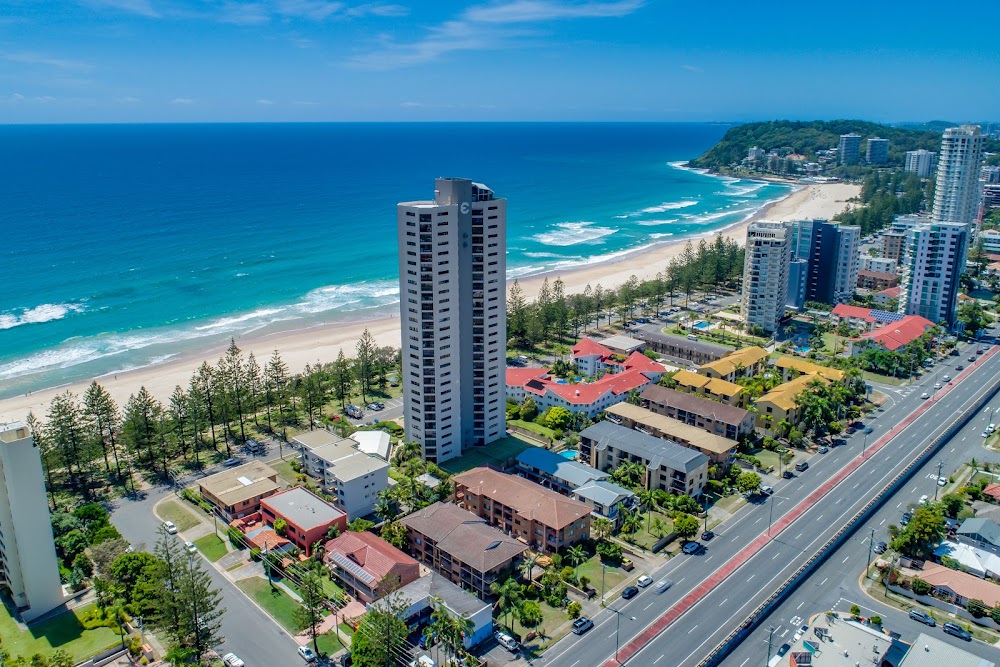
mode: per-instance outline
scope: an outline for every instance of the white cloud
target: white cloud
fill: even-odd
[[[279,0],[275,8],[276,12],[284,16],[299,17],[306,18],[317,21],[322,21],[334,14],[341,12],[344,8],[344,3],[324,0]]]
[[[274,105],[274,101],[273,101],[269,99],[258,99],[257,101],[256,99],[256,104],[265,106]]]
[[[404,108],[421,108],[425,106],[423,103],[412,101],[406,101],[402,102],[400,106]]]
[[[217,18],[220,22],[238,25],[258,25],[270,22],[271,18],[270,9],[263,3],[226,2],[222,6]]]
[[[88,71],[93,69],[93,66],[85,62],[73,60],[51,57],[42,54],[31,52],[17,52],[4,54],[3,58],[11,62],[33,65],[41,65],[69,71]]]
[[[645,5],[645,0],[616,0],[608,2],[571,2],[555,0],[515,0],[510,2],[470,7],[457,18],[429,28],[423,38],[413,42],[399,43],[388,37],[381,38],[379,48],[352,58],[349,63],[360,68],[382,70],[422,64],[434,61],[449,53],[464,51],[501,49],[521,41],[520,38],[539,34],[530,24],[570,19],[618,17],[628,15]]]
[[[348,8],[344,11],[344,15],[351,18],[363,17],[368,15],[382,17],[401,17],[408,16],[410,12],[409,8],[396,4],[385,4],[371,3]]]
[[[702,68],[694,65],[684,64],[679,67],[686,70],[697,73],[702,73],[705,71]]]
[[[189,98],[178,97],[173,99],[170,103],[173,105],[179,105],[181,106],[192,105],[196,102],[193,99]]]
[[[96,8],[110,8],[151,18],[158,18],[162,15],[152,6],[151,0],[83,0],[83,4]]]

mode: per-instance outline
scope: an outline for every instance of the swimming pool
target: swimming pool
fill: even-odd
[[[694,328],[702,331],[710,329],[712,325],[708,321],[700,320],[695,322],[692,326]]]
[[[803,355],[808,354],[811,350],[811,348],[807,346],[800,346],[795,348],[795,352],[796,352]]]
[[[578,456],[577,452],[572,450],[566,450],[559,452],[560,456],[569,460],[576,460]]]

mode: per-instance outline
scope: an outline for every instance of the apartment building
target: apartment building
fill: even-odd
[[[23,621],[31,621],[63,604],[64,600],[56,554],[40,454],[27,426],[22,422],[0,424],[0,587],[8,591]]]
[[[491,597],[490,586],[504,573],[510,574],[528,547],[523,543],[488,525],[484,519],[454,504],[438,502],[401,518],[400,522],[406,526],[409,552],[415,559],[455,584],[485,600]]]
[[[981,195],[979,177],[983,158],[984,138],[978,125],[963,125],[959,127],[945,129],[942,144],[935,183],[935,194],[931,216],[935,223],[953,223],[966,225],[970,233],[975,230]]]
[[[397,205],[403,374],[405,440],[420,443],[423,459],[439,463],[461,455],[469,447],[484,446],[505,436],[504,374],[506,351],[506,269],[505,265],[506,199],[496,198],[488,186],[467,179],[437,178],[434,200],[404,202]]]
[[[857,283],[860,266],[859,248],[861,235],[860,227],[844,225],[826,220],[815,219],[790,222],[792,257],[796,259],[805,259],[808,263],[805,292],[805,300],[826,303],[839,303],[849,300],[853,295]]]
[[[859,163],[860,152],[861,136],[854,133],[840,135],[838,154],[839,158],[840,165],[851,165]]]
[[[418,562],[380,537],[366,531],[358,532],[348,530],[324,545],[324,563],[350,594],[366,604],[381,598],[386,592],[387,586],[404,586],[418,579],[421,573]]]
[[[872,137],[867,140],[866,153],[866,162],[870,165],[883,165],[888,162],[889,150],[889,140],[884,138]]]
[[[199,489],[202,497],[214,507],[219,514],[229,521],[258,512],[263,499],[277,492],[279,488],[277,472],[260,461],[253,462],[217,473],[199,481]]]
[[[309,491],[300,486],[276,493],[261,500],[261,518],[273,527],[276,520],[281,519],[287,523],[284,537],[292,542],[308,556],[312,555],[313,546],[326,540],[331,527],[336,527],[339,534],[347,530],[347,514]]]
[[[453,479],[457,503],[514,538],[522,540],[532,548],[544,553],[552,553],[590,537],[591,508],[585,504],[548,489],[528,480],[480,466],[457,475]]]
[[[768,352],[759,346],[751,346],[731,352],[721,359],[698,366],[698,372],[708,377],[721,379],[734,383],[737,379],[751,377],[765,368]]]
[[[968,224],[956,222],[948,223],[933,222],[914,226],[907,231],[907,249],[904,263],[899,304],[899,314],[918,315],[934,322],[945,322],[949,328],[956,324],[959,279],[965,268],[968,247],[969,229]]]
[[[739,444],[736,440],[731,440],[665,415],[658,414],[640,406],[624,403],[607,410],[606,417],[609,421],[700,452],[706,456],[713,462],[723,462],[729,460]]]
[[[748,401],[748,396],[742,386],[725,380],[710,377],[686,370],[680,370],[674,374],[672,378],[678,390],[686,392],[720,402],[728,405],[745,407]]]
[[[906,152],[904,166],[905,171],[915,173],[920,178],[930,178],[933,176],[937,161],[937,153],[923,149]]]
[[[751,412],[742,408],[699,397],[657,385],[646,388],[640,395],[641,406],[657,414],[673,418],[686,424],[700,428],[712,434],[736,441],[742,436],[752,434],[754,427],[754,418]]]
[[[759,327],[768,332],[776,331],[784,314],[788,288],[788,273],[791,254],[789,228],[785,223],[760,221],[748,226],[741,306],[741,313],[746,325]]]
[[[346,513],[349,521],[372,513],[380,491],[389,487],[388,475],[389,463],[379,456],[361,451],[358,443],[354,439],[340,437],[323,429],[317,429],[302,433],[292,438],[292,444],[299,449],[304,472],[318,480],[323,491],[336,497],[335,505]]]
[[[690,337],[667,334],[642,329],[636,332],[635,336],[646,342],[648,350],[669,358],[689,362],[695,365],[700,365],[721,358],[732,351],[732,348],[721,345],[700,340],[695,336]]]

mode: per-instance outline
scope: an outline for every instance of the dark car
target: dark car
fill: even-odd
[[[862,429],[865,434],[870,434],[873,432],[873,428],[870,426],[866,426]]]
[[[638,587],[634,586],[628,586],[621,592],[621,597],[626,600],[636,596],[639,592]]]
[[[873,549],[876,554],[884,554],[888,547],[887,543],[883,541],[884,542],[879,542],[875,545]]]
[[[714,532],[710,530],[707,530],[702,533],[702,539],[706,541],[712,540],[715,536]]]
[[[696,541],[686,542],[682,548],[683,553],[690,555],[696,553],[700,550],[702,545]]]
[[[901,525],[906,526],[912,518],[912,514],[910,512],[906,512],[901,516],[900,523]]]
[[[586,617],[581,617],[573,622],[572,631],[574,634],[581,635],[591,629],[594,625],[592,620]]]
[[[787,470],[786,470],[782,472],[782,477],[786,479],[792,479],[793,475],[791,471]]]
[[[779,647],[776,655],[779,657],[783,657],[786,653],[787,654],[791,647],[789,644],[785,643]]]
[[[970,633],[957,624],[951,622],[947,622],[942,626],[945,633],[957,637],[966,641],[971,641],[972,637]]]

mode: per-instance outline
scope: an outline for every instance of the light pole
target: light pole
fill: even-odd
[[[776,629],[773,625],[768,627],[767,652],[767,660],[765,664],[770,663],[772,647],[773,635]]]
[[[863,446],[861,456],[862,454],[862,458],[864,458],[866,450],[867,441],[868,433],[866,430],[864,434]]]
[[[871,530],[869,541],[869,550],[866,569],[865,577],[870,579],[870,570],[871,566],[872,554],[874,539],[874,527]]]
[[[263,565],[265,570],[269,585],[272,589],[274,588],[273,583],[270,572],[268,556],[268,550],[266,540],[265,541],[262,550]]]
[[[935,485],[934,502],[938,501],[937,500],[938,494],[938,490],[940,487],[941,471],[943,466],[944,460],[938,462],[938,470],[937,477],[935,480]]]
[[[630,621],[635,621],[637,617],[629,616],[618,610],[613,608],[608,609],[616,614],[616,634],[615,632],[616,642],[615,661],[620,665],[622,664],[619,659],[619,655],[620,643],[619,639],[620,625],[620,620],[622,616],[626,616]]]
[[[769,537],[772,523],[774,498],[780,498],[773,494],[768,498],[770,498],[769,507],[769,519],[767,533]],[[788,498],[780,497],[783,500]]]

